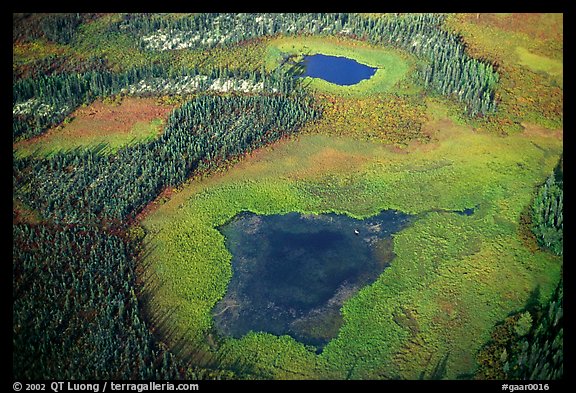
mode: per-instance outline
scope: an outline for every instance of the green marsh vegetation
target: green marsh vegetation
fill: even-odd
[[[221,350],[206,349],[218,362],[243,364],[252,356],[263,361],[252,362],[250,372],[272,378],[393,378],[418,378],[421,372],[430,373],[439,359],[432,356],[449,353],[446,378],[455,378],[472,370],[475,364],[461,361],[488,340],[490,327],[521,305],[536,286],[540,286],[543,302],[549,297],[560,274],[560,260],[544,252],[530,253],[517,238],[518,217],[523,206],[529,203],[533,188],[547,170],[524,171],[517,163],[524,163],[525,167],[552,169],[560,147],[548,139],[546,154],[522,136],[500,139],[486,147],[491,135],[475,135],[464,129],[432,151],[406,154],[395,153],[380,145],[344,138],[336,140],[321,136],[306,136],[260,153],[254,162],[240,164],[226,173],[190,186],[178,194],[143,222],[155,247],[150,257],[153,262],[151,272],[161,284],[152,302],[155,308],[176,310],[169,325],[188,329],[187,342],[211,331],[211,307],[225,292],[222,282],[230,279],[229,254],[224,246],[224,238],[214,229],[244,209],[265,215],[299,210],[304,213],[337,212],[364,218],[383,209],[391,208],[415,214],[432,209],[461,209],[479,205],[474,215],[464,216],[442,213],[427,213],[412,226],[394,237],[396,259],[379,279],[345,304],[342,310],[346,321],[337,338],[328,344],[321,355],[317,356],[292,339],[257,333],[239,340],[226,339]],[[280,345],[291,357],[268,362]],[[354,362],[356,374],[347,375]],[[190,324],[190,314],[200,323]]]
[[[537,238],[526,236],[526,211],[555,211],[553,225],[558,223],[559,202],[545,199],[539,190],[556,166],[564,148],[561,134],[551,132],[562,126],[561,78],[552,64],[533,65],[541,59],[490,47],[495,34],[518,40],[530,53],[558,60],[557,52],[543,50],[534,31],[506,36],[498,22],[472,21],[473,15],[405,17],[325,14],[280,17],[275,25],[264,16],[106,15],[74,25],[72,36],[55,43],[49,37],[35,37],[32,44],[14,43],[19,50],[13,74],[31,76],[15,83],[15,105],[37,97],[37,108],[69,106],[68,111],[97,97],[106,97],[141,80],[206,75],[211,82],[230,77],[264,84],[267,90],[248,92],[203,90],[189,94],[160,91],[135,94],[160,96],[179,105],[165,124],[161,138],[130,145],[107,157],[94,150],[64,152],[51,158],[17,158],[14,168],[15,219],[19,235],[14,263],[16,288],[29,288],[17,265],[24,260],[28,270],[41,263],[29,251],[30,226],[60,225],[79,228],[60,240],[63,253],[74,253],[69,238],[108,239],[86,250],[92,257],[113,252],[126,268],[110,285],[126,295],[132,288],[139,301],[125,303],[129,313],[146,317],[120,320],[118,331],[139,333],[132,353],[115,353],[114,344],[90,335],[89,350],[100,350],[121,365],[140,355],[138,370],[110,376],[98,368],[93,377],[138,377],[156,375],[187,378],[405,379],[470,378],[496,357],[504,368],[503,345],[512,359],[528,356],[523,344],[509,340],[493,351],[483,352],[502,322],[513,332],[543,351],[546,334],[558,337],[557,306],[548,322],[526,305],[529,300],[543,311],[555,296],[562,269],[562,257],[538,247]],[[376,281],[345,302],[341,310],[345,323],[320,354],[290,337],[254,332],[238,339],[217,335],[210,311],[225,294],[231,275],[231,255],[218,228],[243,210],[261,214],[334,212],[360,218],[372,216],[388,208],[418,216],[414,224],[393,236],[395,259]],[[316,52],[344,56],[381,68],[372,79],[346,89],[315,80],[297,85],[275,67],[285,56]],[[42,134],[50,124],[59,124],[67,115],[55,111],[43,117],[28,113],[14,119],[15,140]],[[413,32],[446,38],[452,61],[431,60],[433,51],[407,33],[411,25]],[[195,25],[204,36],[197,39],[176,34],[173,38],[192,45],[181,49],[160,49],[165,43],[158,29],[171,26],[183,30]],[[21,341],[51,342],[54,329],[42,329],[40,319],[25,328],[14,327]],[[23,309],[62,307],[68,314],[77,312],[75,298],[53,296],[43,302],[17,303]],[[104,302],[94,302],[95,313],[82,314],[98,331],[118,309]],[[61,54],[66,57],[63,66],[46,78],[45,59]],[[80,289],[104,283],[94,268],[76,284]],[[49,374],[54,352],[37,352],[39,369]],[[233,25],[237,35],[229,37],[214,29],[214,19]],[[378,33],[387,29],[400,39],[396,46],[378,40]],[[467,45],[464,53],[450,32],[443,23],[461,32]],[[100,68],[85,70],[95,47],[94,56],[106,59]],[[534,326],[516,324],[527,310]],[[70,347],[63,357],[81,357],[83,352]],[[135,252],[121,251],[121,240],[133,244]],[[450,212],[476,208],[470,217]],[[498,75],[491,73],[491,60],[498,60]],[[84,319],[78,318],[70,328],[79,330]],[[463,69],[469,76],[449,79]],[[67,275],[57,284],[68,289]],[[498,372],[480,374],[486,378],[502,375]],[[558,47],[557,37],[544,38]],[[487,76],[473,83],[474,74]],[[31,286],[45,288],[46,280]],[[511,370],[518,360],[507,360]]]
[[[307,78],[310,87],[316,90],[341,96],[368,96],[397,90],[398,82],[405,78],[410,68],[410,62],[416,61],[404,53],[399,51],[360,43],[356,40],[313,37],[296,38],[292,37],[269,40],[265,61],[267,68],[271,70],[277,68],[285,56],[300,56],[320,53],[326,55],[341,56],[353,59],[363,64],[378,68],[375,74],[369,79],[350,86],[340,86],[330,83],[318,78]]]

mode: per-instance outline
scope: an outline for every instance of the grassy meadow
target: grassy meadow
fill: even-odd
[[[150,307],[157,312],[157,324],[174,343],[183,339],[182,352],[194,351],[199,360],[267,378],[408,378],[431,377],[436,366],[446,357],[445,377],[451,379],[474,372],[474,355],[488,339],[491,327],[513,311],[521,309],[532,292],[537,291],[544,301],[551,293],[560,275],[561,259],[542,252],[530,252],[518,237],[520,213],[529,202],[534,188],[553,168],[562,149],[562,141],[548,136],[529,137],[521,133],[506,137],[476,132],[469,127],[446,122],[444,128],[436,131],[434,144],[415,144],[406,151],[399,151],[382,144],[345,137],[306,135],[261,149],[228,170],[190,183],[143,220],[150,244],[147,282],[154,292]],[[214,338],[210,309],[224,294],[231,275],[230,256],[224,245],[224,238],[215,228],[245,209],[264,215],[296,211],[307,213],[336,212],[361,218],[372,215],[384,209],[394,209],[419,215],[415,224],[394,236],[396,259],[377,281],[346,302],[341,310],[346,321],[338,336],[318,355],[289,337],[277,337],[264,333],[253,333],[241,339]],[[437,210],[459,210],[478,206],[471,217]]]
[[[64,122],[38,137],[16,143],[13,148],[17,157],[23,157],[32,155],[47,156],[59,151],[64,151],[79,148],[87,148],[102,144],[107,146],[101,151],[108,154],[114,153],[118,149],[131,143],[148,141],[161,135],[166,119],[175,106],[160,104],[153,98],[122,98],[118,95],[116,100],[111,98],[96,101],[89,105],[84,105],[68,116]]]
[[[522,122],[535,124],[552,130],[562,128],[563,108],[563,14],[530,13],[497,16],[493,14],[451,14],[447,21],[448,28],[458,32],[466,42],[468,50],[473,56],[486,59],[498,65],[500,80],[497,92],[501,99],[498,117],[479,122],[478,126],[503,132],[517,132],[523,128],[518,126]]]

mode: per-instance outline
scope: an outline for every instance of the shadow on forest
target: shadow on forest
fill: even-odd
[[[532,290],[526,302],[524,307],[524,311],[528,311],[534,314],[542,308],[541,303],[540,305],[541,288],[539,284],[534,288],[536,289]]]
[[[441,359],[439,359],[429,376],[426,376],[426,371],[423,371],[420,373],[419,380],[441,380],[445,378],[446,374],[447,363],[450,353],[451,352],[447,352]],[[429,361],[430,362],[432,354]]]

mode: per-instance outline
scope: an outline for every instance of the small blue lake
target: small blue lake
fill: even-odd
[[[334,56],[318,54],[304,56],[303,62],[304,72],[299,76],[304,77],[308,76],[315,78],[319,78],[338,85],[346,86],[356,84],[363,80],[368,79],[374,75],[377,69],[361,64],[354,60],[344,57]]]
[[[260,331],[280,335],[287,334],[299,341],[321,350],[325,344],[337,335],[343,321],[340,309],[344,302],[365,286],[374,282],[394,258],[392,235],[407,226],[413,217],[391,209],[364,220],[358,220],[345,215],[330,214],[306,215],[295,213],[263,216],[248,212],[241,213],[230,222],[218,228],[225,235],[227,249],[231,252],[233,274],[225,297],[215,305],[212,313],[218,334],[240,338],[250,331]]]

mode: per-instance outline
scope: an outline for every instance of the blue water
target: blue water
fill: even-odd
[[[475,208],[467,208],[461,211],[455,211],[457,214],[462,215],[470,216],[471,215],[475,212]]]
[[[370,67],[359,63],[355,60],[344,57],[331,56],[319,54],[304,56],[303,64],[305,68],[304,73],[300,75],[303,77],[307,76],[322,79],[334,84],[346,86],[356,84],[363,80],[368,79],[375,74],[377,68]]]
[[[215,306],[213,313],[216,329],[221,334],[239,338],[251,331],[261,331],[279,335],[287,334],[304,343],[320,348],[336,336],[343,321],[340,311],[343,302],[363,287],[375,281],[393,259],[391,235],[408,225],[411,216],[395,211],[385,211],[366,220],[357,220],[345,215],[328,214],[320,215],[304,215],[296,213],[262,216],[246,212],[239,215],[229,223],[219,228],[226,238],[226,245],[232,255],[233,274],[225,297]]]

